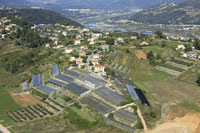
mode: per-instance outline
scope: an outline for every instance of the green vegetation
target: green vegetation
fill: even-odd
[[[131,106],[136,114],[137,111],[137,106]]]
[[[200,86],[200,75],[199,75],[196,82],[197,82],[198,86]]]
[[[16,79],[16,76],[11,73],[6,71],[4,68],[0,67],[0,79],[1,83],[0,81],[0,86],[7,88],[8,87],[15,87],[13,88],[19,87],[20,81],[17,77]]]
[[[194,46],[196,49],[200,50],[200,40],[199,39],[195,39]]]
[[[70,97],[66,96],[62,96],[62,99],[66,102],[70,102],[72,99]]]
[[[121,103],[119,105],[121,106],[134,102],[134,101],[130,95],[124,95],[124,96],[126,99],[126,101],[119,102]]]
[[[175,62],[175,63],[184,65],[188,66],[192,66],[194,64],[192,63],[191,63],[180,60],[173,58],[169,61],[174,62]]]
[[[185,70],[181,68],[173,66],[168,64],[161,63],[157,65],[163,67],[170,69],[180,72],[184,72]]]
[[[188,110],[191,110],[196,112],[200,112],[200,107],[196,104],[187,102],[183,102],[177,105],[171,106],[173,109],[173,107],[176,108],[178,106],[182,107]]]
[[[2,114],[1,116],[0,114],[0,124],[2,124],[4,126],[9,126],[14,124],[13,120],[6,114]]]
[[[70,19],[63,16],[62,15],[52,11],[41,9],[19,9],[15,10],[0,10],[0,17],[11,16],[21,16],[25,21],[36,24],[54,24],[58,23],[68,25],[78,26],[82,26],[82,25]]]
[[[160,31],[156,31],[155,34],[156,34],[158,38],[162,38],[162,39],[166,38],[165,34],[164,36],[163,33]],[[161,45],[165,45],[167,44],[163,44]]]
[[[44,81],[46,81],[50,79],[51,75],[50,72],[51,74],[51,70],[50,69],[44,72]]]
[[[106,43],[110,45],[114,45],[115,40],[112,38],[106,38]]]
[[[191,44],[186,44],[184,45],[185,47],[185,52],[189,52],[193,50],[192,49]]]
[[[94,119],[86,113],[74,106],[71,106],[70,109],[71,109],[79,115],[84,119],[85,119],[91,122],[95,122],[97,120]]]
[[[70,123],[76,125],[76,127],[82,130],[83,129],[88,129],[95,126],[97,123],[89,116],[85,113],[78,109],[74,107],[70,107],[70,108],[68,107],[67,109],[68,113],[66,117],[69,121]]]
[[[22,107],[20,105],[16,104],[12,97],[6,89],[1,88],[0,91],[0,112],[2,112],[16,109]]]
[[[43,101],[44,100],[48,98],[48,95],[41,92],[35,89],[32,91],[32,94],[40,97],[40,99],[41,97]]]
[[[49,100],[55,104],[56,105],[62,107],[60,108],[64,108],[65,107],[56,101],[50,98],[47,100]]]
[[[135,126],[136,129],[143,129],[143,124],[140,122],[138,122]]]
[[[112,118],[113,120],[114,116],[113,113],[109,113],[108,118]]]
[[[1,58],[0,57],[0,62],[4,65],[2,65],[5,69],[6,71],[10,72],[15,73],[21,70],[24,71],[24,69],[32,64],[33,64],[33,58],[37,57],[39,52],[39,49],[33,49],[33,50],[21,52],[17,52],[10,55],[11,54],[8,54],[6,55]]]

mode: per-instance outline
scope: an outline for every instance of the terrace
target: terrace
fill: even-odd
[[[105,87],[102,87],[96,90],[94,90],[94,93],[101,97],[112,104],[118,106],[121,102],[126,100],[124,97],[113,91]]]

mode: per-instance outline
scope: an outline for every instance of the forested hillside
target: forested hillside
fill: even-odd
[[[52,11],[41,9],[17,9],[15,10],[0,10],[0,17],[11,16],[17,16],[21,17],[26,21],[35,24],[53,24],[57,23],[70,25],[77,26],[82,26],[79,23],[72,20],[63,16],[62,15]]]

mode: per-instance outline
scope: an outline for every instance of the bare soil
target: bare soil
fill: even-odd
[[[168,115],[161,120],[160,123],[157,124],[156,128],[150,131],[150,133],[200,133],[200,113],[198,113],[186,110],[182,108],[170,109],[168,111]],[[182,115],[184,116],[181,116]]]
[[[138,59],[145,59],[146,61],[147,57],[143,50],[138,50],[136,55]]]
[[[13,94],[12,96],[16,103],[24,107],[26,107],[30,105],[34,105],[35,104],[40,103],[40,101],[31,95],[29,94]]]

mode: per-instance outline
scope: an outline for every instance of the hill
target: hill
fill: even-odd
[[[171,4],[167,4],[163,5],[140,12],[133,15],[129,17],[129,19],[135,21],[144,23],[159,24],[196,24],[200,24],[200,1],[198,0],[189,0],[191,1],[180,2],[182,3]]]
[[[56,5],[60,5],[61,7],[74,8],[84,8],[97,9],[114,10],[130,10],[134,8],[147,8],[163,3],[177,2],[182,1],[184,0],[152,0],[154,1],[148,0],[49,0],[26,0],[35,3],[40,3],[40,4],[44,3],[47,4],[47,3]]]
[[[21,17],[26,21],[35,24],[56,24],[54,23],[66,24],[76,26],[83,26],[77,22],[74,21],[61,15],[61,14],[52,11],[41,9],[17,9],[15,10],[0,10],[0,17],[13,16],[17,16]]]
[[[28,2],[25,0],[0,0],[0,7],[2,8],[6,7],[15,8],[28,8],[34,5],[33,3],[29,2]]]

